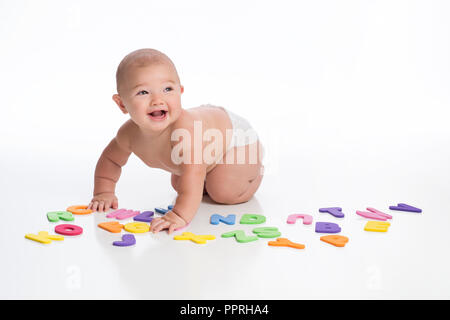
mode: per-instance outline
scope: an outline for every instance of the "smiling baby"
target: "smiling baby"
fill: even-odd
[[[262,145],[247,120],[222,107],[206,105],[183,110],[181,103],[181,96],[184,91],[174,64],[164,53],[153,49],[141,49],[130,53],[121,61],[116,72],[117,94],[113,94],[113,100],[124,114],[129,114],[130,119],[125,122],[100,156],[95,171],[94,195],[89,205],[90,209],[101,212],[118,208],[118,200],[115,194],[115,187],[122,170],[132,152],[149,167],[162,169],[171,172],[171,183],[177,194],[173,209],[160,218],[154,219],[151,224],[151,230],[156,233],[167,228],[169,233],[188,224],[194,217],[200,205],[203,195],[207,194],[214,201],[221,204],[236,204],[248,201],[259,187],[263,177],[262,152]]]

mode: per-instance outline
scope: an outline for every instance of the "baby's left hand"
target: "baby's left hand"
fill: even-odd
[[[179,216],[174,212],[173,211],[169,211],[162,217],[153,219],[151,223],[150,230],[154,233],[156,233],[165,229],[168,229],[168,233],[171,234],[174,230],[182,227],[186,225],[187,223],[186,221]]]

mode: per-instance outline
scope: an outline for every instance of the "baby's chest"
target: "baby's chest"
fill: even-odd
[[[141,145],[133,148],[132,152],[148,166],[154,168],[159,168],[168,171],[172,173],[177,173],[179,170],[178,166],[173,163],[171,159],[171,151],[170,147],[164,147],[156,148],[153,146],[149,146]]]

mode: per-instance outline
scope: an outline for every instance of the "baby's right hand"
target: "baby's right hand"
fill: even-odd
[[[117,209],[118,207],[118,200],[114,193],[102,193],[94,196],[89,205],[88,208],[94,211],[98,211],[101,212],[106,211],[111,208],[113,209]]]

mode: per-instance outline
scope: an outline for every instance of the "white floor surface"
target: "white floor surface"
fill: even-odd
[[[0,299],[450,299],[450,227],[450,63],[450,6],[448,1],[190,1],[25,1],[0,1],[0,88],[1,104],[0,127],[0,243],[2,255],[0,266]],[[46,213],[91,201],[95,165],[100,153],[128,116],[121,113],[110,97],[115,93],[115,71],[124,54],[143,47],[159,49],[173,58],[185,88],[182,98],[184,108],[210,103],[225,107],[249,120],[262,138],[267,151],[266,174],[258,192],[250,202],[231,206],[212,204],[206,197],[187,232],[216,235],[216,239],[202,246],[188,241],[176,241],[166,234],[137,234],[135,246],[122,248],[111,245],[121,237],[96,227],[106,219],[104,212],[76,217],[73,223],[85,229],[82,235],[45,245],[24,238],[26,233],[54,232],[55,223],[47,222]],[[116,190],[120,207],[143,211],[171,204],[176,197],[167,172],[148,168],[133,155],[124,169]],[[249,235],[254,225],[210,225],[210,215],[217,213],[223,215],[253,213],[267,216],[266,226],[278,227],[284,237],[307,246],[302,250],[267,246],[268,238],[245,244],[221,237],[221,233],[242,228]],[[371,206],[394,216],[387,233],[363,231],[366,220],[354,212]],[[316,221],[337,222],[350,241],[340,249],[320,240],[313,227]],[[314,217],[313,225],[286,224],[287,216],[294,213],[310,214]],[[394,212],[387,207],[403,202],[423,209],[422,213]],[[342,207],[346,217],[340,219],[318,211],[320,207]]]
[[[419,154],[404,156],[407,174],[395,176],[395,171],[388,175],[367,171],[368,161],[353,169],[354,176],[345,177],[339,172],[318,173],[304,168],[301,181],[291,175],[296,163],[286,164],[276,177],[268,174],[256,196],[248,203],[230,206],[212,204],[206,196],[195,219],[187,230],[194,233],[215,235],[217,239],[201,245],[188,241],[176,241],[165,232],[157,234],[136,234],[137,245],[122,248],[111,245],[121,237],[96,227],[98,223],[108,220],[103,212],[77,217],[73,223],[84,228],[82,235],[45,245],[24,238],[24,234],[45,231],[53,233],[56,223],[47,222],[46,211],[63,210],[69,205],[84,203],[89,196],[85,179],[78,180],[81,169],[73,158],[68,161],[74,165],[63,176],[59,167],[41,164],[39,173],[34,172],[23,157],[3,175],[7,181],[14,181],[21,175],[24,193],[11,192],[20,188],[16,185],[3,186],[1,193],[7,197],[2,206],[3,218],[1,238],[3,255],[1,298],[90,299],[271,299],[385,299],[450,298],[449,258],[447,229],[450,224],[448,205],[441,197],[449,181],[431,180],[426,174],[414,171],[414,163],[423,159]],[[171,191],[166,173],[141,167],[135,159],[141,176],[126,171],[118,192],[122,207],[144,210],[167,205],[173,201],[175,193]],[[264,214],[268,219],[262,226],[278,226],[282,236],[306,245],[305,249],[269,247],[267,238],[244,244],[219,237],[224,232],[240,229],[249,234],[255,226],[238,224],[243,213]],[[369,232],[362,230],[367,220],[354,213],[369,206],[374,207],[394,215],[388,233]],[[318,240],[322,235],[313,230],[316,221],[337,222],[350,241],[343,249]],[[236,225],[211,225],[208,220],[213,213],[238,215]],[[293,212],[313,215],[313,225],[303,225],[299,219],[295,225],[286,224],[287,216]],[[388,210],[388,206],[404,202],[423,208],[423,213],[396,212]],[[345,218],[336,218],[326,213],[318,213],[319,207],[340,206],[345,214]],[[447,163],[438,163],[432,170],[443,171]],[[323,158],[332,158],[333,154],[323,154]],[[39,188],[44,180],[47,188]]]

